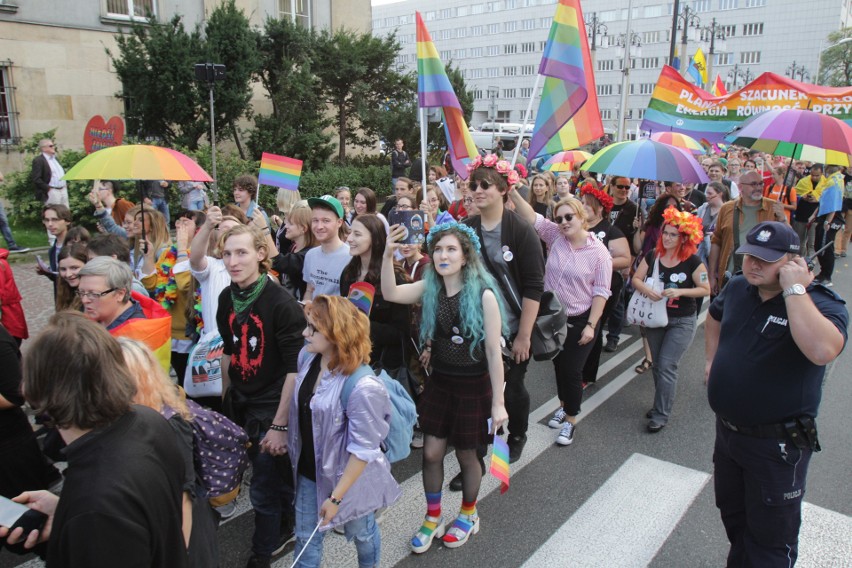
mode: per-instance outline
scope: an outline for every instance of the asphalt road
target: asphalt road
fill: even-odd
[[[425,509],[419,473],[419,451],[393,469],[404,490],[403,498],[388,511],[382,523],[382,566],[416,567],[497,566],[604,566],[699,567],[724,565],[728,544],[714,503],[712,473],[714,417],[707,404],[703,376],[703,325],[682,361],[673,418],[659,434],[646,433],[644,416],[654,396],[651,374],[637,375],[631,370],[641,359],[635,328],[628,328],[617,353],[603,357],[603,377],[587,390],[574,444],[564,448],[553,445],[556,433],[545,425],[554,408],[555,387],[550,363],[532,363],[527,378],[535,421],[523,459],[512,466],[510,490],[502,495],[493,476],[485,480],[480,498],[481,531],[462,547],[451,551],[437,542],[427,553],[417,556],[408,553],[407,542],[418,527]],[[849,473],[852,469],[852,452],[845,413],[852,405],[852,353],[847,349],[827,371],[819,423],[823,451],[815,455],[810,466],[798,567],[852,567],[852,494]],[[253,519],[243,492],[240,514],[221,525],[219,533],[223,567],[243,567],[249,555]],[[335,534],[325,540],[324,567],[357,566],[353,546]],[[844,258],[835,269],[835,289],[842,297],[852,297],[849,265]],[[24,562],[0,551],[0,567],[39,566],[38,561]],[[444,513],[451,516],[459,505],[459,494],[444,493]],[[458,470],[451,453],[445,462],[449,478]],[[292,554],[277,559],[276,566],[291,566]]]

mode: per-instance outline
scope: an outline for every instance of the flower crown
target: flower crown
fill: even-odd
[[[687,236],[690,242],[694,245],[698,245],[703,239],[703,225],[700,218],[687,212],[679,211],[672,205],[664,211],[663,216],[664,222],[678,229],[681,234]]]
[[[598,201],[602,206],[604,212],[608,213],[611,211],[614,204],[612,197],[603,191],[594,187],[592,184],[588,183],[580,187],[581,195],[590,195]]]
[[[477,155],[467,166],[468,172],[472,172],[481,167],[485,167],[494,169],[500,174],[506,177],[507,182],[510,187],[517,183],[520,178],[518,171],[512,168],[510,162],[505,160],[501,160],[496,154],[487,154],[484,159],[481,155]]]
[[[427,247],[431,248],[433,242],[441,238],[439,234],[448,230],[455,229],[465,234],[471,242],[474,249],[477,253],[480,251],[481,247],[480,239],[474,230],[470,227],[464,224],[461,224],[454,221],[447,222],[438,224],[431,228],[426,239]]]

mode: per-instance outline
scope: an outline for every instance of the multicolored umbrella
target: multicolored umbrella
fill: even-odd
[[[849,154],[832,150],[828,150],[808,145],[799,145],[793,156],[794,159],[809,161],[813,163],[820,163],[826,165],[835,165],[849,167],[852,163],[852,156]]]
[[[700,143],[690,136],[676,132],[657,132],[651,134],[650,139],[659,142],[690,151],[697,154],[703,154],[706,150]]]
[[[114,180],[157,180],[213,182],[212,177],[208,174],[191,158],[175,150],[149,145],[123,145],[99,150],[87,156],[67,171],[64,180],[87,180],[91,179]]]
[[[807,145],[852,155],[852,128],[839,119],[809,110],[785,109],[787,110],[770,110],[751,117],[726,137],[727,141],[737,145],[776,155],[789,156],[795,155],[797,145]]]
[[[583,163],[592,157],[590,153],[578,150],[571,150],[556,153],[542,165],[542,170],[557,171],[569,171],[573,170],[574,165]]]
[[[602,149],[583,165],[580,169],[596,172],[635,178],[686,183],[708,183],[709,179],[701,166],[688,151],[648,139],[635,140],[612,144]]]

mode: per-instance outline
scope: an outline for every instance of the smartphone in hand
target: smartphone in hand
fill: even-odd
[[[423,244],[425,241],[425,216],[424,212],[417,210],[409,210],[401,211],[394,209],[389,214],[389,224],[392,226],[397,224],[403,226],[406,230],[404,238],[397,242],[401,244]]]
[[[41,531],[49,517],[43,513],[30,508],[26,506],[12,501],[4,497],[0,496],[0,526],[9,528],[10,532],[18,527],[22,528],[25,535],[29,534],[33,530]]]

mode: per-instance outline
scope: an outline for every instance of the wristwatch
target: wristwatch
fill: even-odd
[[[806,288],[801,284],[798,283],[784,290],[782,294],[783,298],[786,298],[791,295],[806,295]]]

